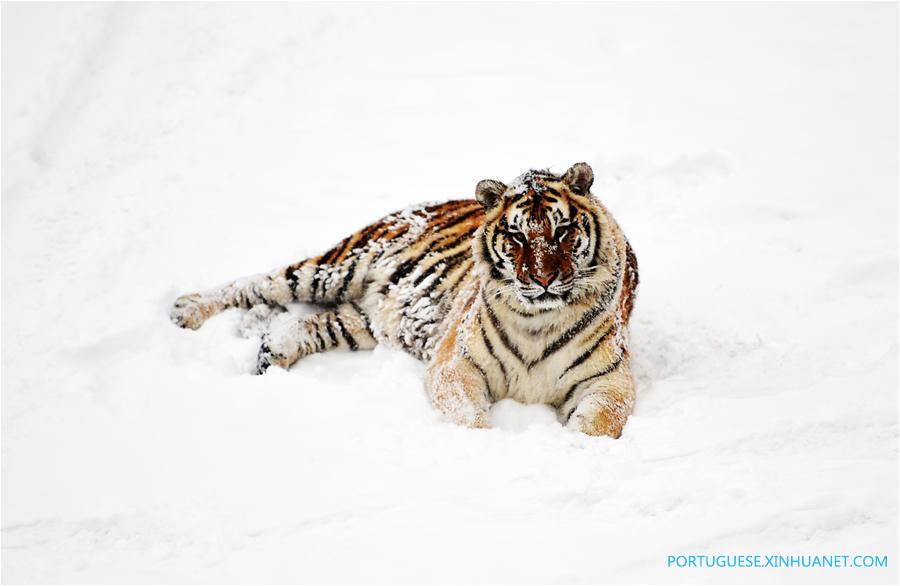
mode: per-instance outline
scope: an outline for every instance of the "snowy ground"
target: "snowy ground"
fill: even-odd
[[[898,578],[898,231],[897,4],[637,4],[629,5],[339,5],[4,4],[2,10],[2,577],[5,582],[348,582],[896,582]],[[219,315],[197,332],[178,330],[166,318],[173,297],[314,254],[371,220],[410,203],[468,196],[481,178],[510,179],[530,166],[560,170],[581,159],[594,165],[595,189],[616,215],[638,252],[642,277],[632,331],[638,406],[620,441],[582,436],[561,429],[547,408],[504,402],[493,408],[494,430],[469,431],[438,420],[422,393],[423,366],[396,350],[313,356],[289,371],[250,376],[258,342],[238,337],[239,311]],[[668,554],[889,554],[888,569],[691,570],[667,568]]]

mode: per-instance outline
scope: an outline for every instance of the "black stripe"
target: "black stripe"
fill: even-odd
[[[493,402],[494,396],[491,386],[485,371],[469,354],[463,354],[463,356],[481,375],[484,382],[486,386],[489,399]]]
[[[591,264],[596,266],[599,253],[602,247],[600,238],[601,234],[596,212],[582,205],[576,201],[570,200],[570,204],[578,213],[583,215],[581,223],[587,234],[589,245],[593,238],[594,244],[594,249],[591,255],[593,260]]]
[[[402,279],[414,271],[421,262],[425,260],[428,256],[448,249],[459,245],[461,242],[470,237],[467,231],[452,241],[437,249],[433,250],[429,247],[447,237],[444,235],[439,235],[427,246],[425,251],[415,257],[405,260],[394,272],[390,278],[390,282],[396,285]]]
[[[386,233],[394,230],[398,230],[398,232],[392,236],[390,241],[398,239],[407,233],[410,228],[410,224],[407,223],[401,224],[397,222],[393,223],[383,222],[377,232],[371,236],[371,240],[381,241],[384,237]],[[380,258],[387,251],[387,247],[384,247],[376,253],[376,258]]]
[[[418,286],[443,263],[450,263],[447,267],[455,266],[458,262],[460,255],[464,255],[471,254],[471,248],[467,247],[465,250],[437,261],[416,278],[414,282],[414,286]],[[438,248],[431,251],[434,255],[455,248],[463,244],[467,244],[466,240],[471,240],[472,234],[477,228],[473,228],[461,234],[454,240]],[[423,262],[426,259],[422,258]]]
[[[326,349],[325,342],[321,336],[317,328],[314,330],[316,341],[316,351],[322,351]]]
[[[484,344],[490,355],[497,363],[503,376],[504,381],[504,385],[508,387],[508,375],[505,367],[502,361],[496,356],[493,346],[489,340],[479,317],[479,330]]]
[[[497,250],[497,246],[496,242],[500,235],[500,230],[494,230],[493,234],[491,238],[490,247],[491,245],[491,250],[498,259],[503,257],[499,254]]]
[[[444,220],[430,229],[434,233],[440,232],[464,222],[469,219],[484,212],[483,211],[479,203],[476,207],[469,211]],[[460,208],[456,208],[455,212]]]
[[[612,301],[618,289],[618,268],[614,274],[615,280],[608,280],[603,283],[604,288],[600,293],[597,303],[601,306],[608,307]]]
[[[482,289],[482,299],[490,320],[501,341],[506,347],[523,365],[525,361],[521,355],[519,349],[510,341],[506,332],[500,324],[498,319],[486,297]]]
[[[507,309],[519,316],[526,317],[533,317],[556,310],[556,308],[538,308],[535,312],[531,313],[519,310],[510,306],[507,306]]]
[[[359,234],[359,238],[354,242],[350,251],[362,248],[366,246],[372,238],[374,232],[381,226],[377,223],[368,226]],[[340,286],[334,295],[334,299],[339,301],[345,293],[351,282],[357,265],[360,260],[355,258],[355,261],[348,269]]]
[[[492,237],[490,247],[490,251],[493,255],[486,254],[487,259],[490,264],[490,277],[497,280],[502,280],[503,276],[500,272],[494,259],[496,257],[497,260],[503,260],[496,248],[496,240],[500,232],[499,230],[495,230]],[[488,247],[486,236],[486,230],[483,237],[484,243],[484,248]]]
[[[332,326],[331,319],[326,317],[325,326],[326,326],[326,330],[332,343],[332,346],[337,346],[338,342],[337,338],[335,334]]]
[[[397,285],[401,279],[413,271],[418,261],[420,261],[425,256],[424,254],[417,257],[403,261],[390,277],[390,282]]]
[[[379,240],[390,230],[393,225],[387,222],[383,221],[378,225],[377,231],[369,238],[375,240]]]
[[[316,298],[319,296],[317,291],[319,282],[322,277],[319,275],[324,275],[327,271],[323,264],[318,264],[315,270],[310,283],[310,288],[309,297],[312,302],[316,302]]]
[[[587,350],[572,362],[557,379],[561,379],[572,369],[586,361],[609,336],[616,328],[616,323],[614,319],[609,326],[599,339]]]
[[[285,277],[288,282],[289,288],[294,298],[297,298],[297,286],[299,278],[297,272],[304,263],[299,263],[297,264],[288,266],[285,272]]]
[[[457,275],[452,283],[448,284],[443,293],[443,295],[448,295],[452,297],[454,295],[457,288],[471,269],[463,269],[465,270],[460,270],[458,275]],[[462,262],[471,262],[474,266],[474,259],[470,257],[468,258],[464,258]]]
[[[311,301],[315,302],[317,297],[319,297],[318,290],[321,279],[328,277],[328,266],[332,264],[333,260],[343,255],[343,254],[352,241],[354,234],[342,240],[337,246],[336,246],[324,254],[316,264],[316,269],[311,280],[310,287],[310,297]],[[326,291],[322,290],[322,297],[325,297]]]
[[[374,335],[372,331],[370,326],[370,322],[368,317],[362,309],[354,302],[350,302],[350,304],[359,315],[362,319],[365,327],[370,336],[374,339]]]
[[[424,260],[432,251],[426,247],[426,250],[422,253],[406,260],[394,271],[390,277],[390,282],[396,285],[402,279],[414,271],[418,264]]]
[[[485,228],[482,232],[480,239],[481,251],[481,255],[485,262],[488,262],[492,267],[494,263],[492,258],[489,253],[487,243],[487,229]]]
[[[618,369],[624,359],[626,353],[621,350],[618,354],[616,359],[602,371],[600,372],[585,378],[573,384],[568,391],[562,403],[564,405],[571,400],[578,386],[590,380],[610,374]],[[565,419],[564,424],[568,422],[578,405],[575,405],[569,412]]]
[[[471,254],[458,254],[439,264],[445,265],[441,275],[432,282],[422,293],[422,297],[430,297],[437,286],[445,281],[453,269],[463,262],[471,258]]]
[[[369,242],[371,240],[374,233],[381,225],[377,223],[369,226],[364,229],[360,235],[358,240],[352,245],[351,251],[357,249],[365,247]]]
[[[491,250],[488,245],[487,236],[487,229],[483,230],[479,241],[480,251],[480,255],[484,262],[488,263],[490,270],[490,277],[494,279],[501,280],[503,277],[496,265],[495,257],[491,254]]]
[[[348,268],[343,280],[340,286],[334,295],[334,300],[340,301],[347,290],[353,278],[356,266],[362,261],[358,259],[353,259],[353,261]]]
[[[445,267],[445,275],[447,270],[469,255],[469,250],[464,250],[454,255],[440,260],[430,266],[417,277],[414,283],[414,287],[419,285],[440,267]],[[431,292],[442,277],[439,277],[429,284],[427,290],[421,294],[416,296],[412,296],[404,302],[400,310],[403,315],[407,315],[410,305],[426,296],[430,296]],[[394,274],[390,279],[393,280],[394,276],[398,276],[398,280],[404,276],[399,273],[407,274],[412,272],[410,262],[415,259],[411,259],[410,261],[406,261]],[[404,349],[415,355],[420,354],[411,352],[409,346],[405,340],[401,339],[401,344]],[[381,289],[383,295],[387,291],[387,285]],[[433,319],[422,325],[435,324]],[[429,254],[428,253],[419,256],[420,260]]]
[[[440,260],[430,266],[417,277],[413,283],[415,288],[431,275],[441,266],[447,266],[447,263],[459,262],[459,260],[469,254],[469,250],[463,250],[463,251]]]
[[[395,223],[389,226],[387,231],[397,230],[397,233],[392,236],[392,239],[395,240],[405,235],[410,230],[411,226],[410,224],[400,224],[398,227]]]
[[[453,249],[463,243],[463,242],[472,238],[473,233],[477,230],[477,226],[473,226],[463,232],[455,239],[431,251],[435,253],[438,253]]]
[[[470,250],[466,249],[456,254],[438,261],[433,264],[415,279],[414,286],[419,285],[439,268],[444,267],[442,275],[434,279],[422,293],[416,296],[412,296],[405,301],[401,309],[401,314],[406,315],[411,304],[426,297],[430,297],[431,293],[440,281],[446,276],[450,269],[458,264],[467,258],[471,258]],[[409,347],[405,340],[401,340],[401,344],[405,350],[410,351]],[[433,318],[423,325],[432,324],[436,321]]]
[[[592,260],[591,265],[598,265],[600,254],[602,247],[600,228],[595,214],[592,213],[588,214],[594,233],[594,253],[592,256]]]
[[[529,364],[527,368],[531,368],[557,351],[568,343],[598,317],[602,313],[607,309],[607,304],[598,304],[588,311],[572,326],[546,347],[541,357]]]
[[[347,329],[343,323],[339,315],[335,315],[335,320],[338,327],[342,336],[349,346],[352,351],[356,351],[359,347],[357,342],[351,334]]]
[[[337,245],[323,255],[321,262],[323,264],[331,264],[334,259],[340,256],[349,244],[352,239],[352,235],[345,238]]]
[[[541,208],[540,203],[540,198],[536,193],[530,201],[531,206],[529,210],[529,215],[532,220],[536,222],[539,221],[538,215]]]
[[[428,256],[433,253],[439,252],[455,246],[461,241],[469,236],[470,231],[465,232],[452,242],[436,249],[431,249],[431,246],[447,238],[447,235],[441,232],[481,212],[480,207],[467,213],[455,217],[431,228],[430,232],[436,236],[428,245],[423,253],[402,263],[395,273],[391,275],[390,279],[392,283],[397,284],[399,280],[413,271],[418,263],[422,261]],[[471,230],[472,233],[477,227]]]

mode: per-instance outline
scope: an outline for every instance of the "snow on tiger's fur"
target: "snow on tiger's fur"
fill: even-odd
[[[634,404],[634,387],[627,344],[627,326],[638,281],[636,257],[614,218],[590,192],[594,173],[586,163],[575,164],[561,177],[545,171],[528,171],[508,186],[494,179],[478,182],[475,199],[409,208],[389,216],[349,236],[324,254],[260,275],[238,280],[216,289],[177,298],[170,315],[178,326],[196,329],[213,314],[234,307],[249,309],[243,331],[263,333],[257,369],[260,374],[273,365],[286,368],[304,356],[336,348],[369,349],[382,342],[397,346],[427,363],[426,389],[435,408],[458,424],[486,428],[490,403],[505,398],[554,406],[563,425],[589,434],[619,437]],[[310,317],[297,317],[282,308],[294,300],[321,305],[328,310]]]

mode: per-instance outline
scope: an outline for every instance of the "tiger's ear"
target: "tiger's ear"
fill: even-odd
[[[593,183],[594,177],[592,169],[587,163],[581,162],[575,164],[567,170],[562,179],[574,193],[581,195],[587,194]]]
[[[501,182],[489,179],[485,179],[480,181],[476,186],[475,195],[477,201],[486,209],[490,209],[496,206],[503,194],[507,190],[507,186]]]

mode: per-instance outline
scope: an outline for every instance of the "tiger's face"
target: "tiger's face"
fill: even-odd
[[[588,193],[594,177],[591,168],[584,162],[571,167],[562,177],[539,171],[531,171],[521,176],[509,186],[493,180],[482,180],[476,189],[476,197],[486,209],[487,213],[481,236],[479,257],[490,266],[490,276],[501,283],[500,293],[512,296],[526,308],[551,309],[571,303],[591,289],[591,278],[596,267],[600,237],[595,205]]]

